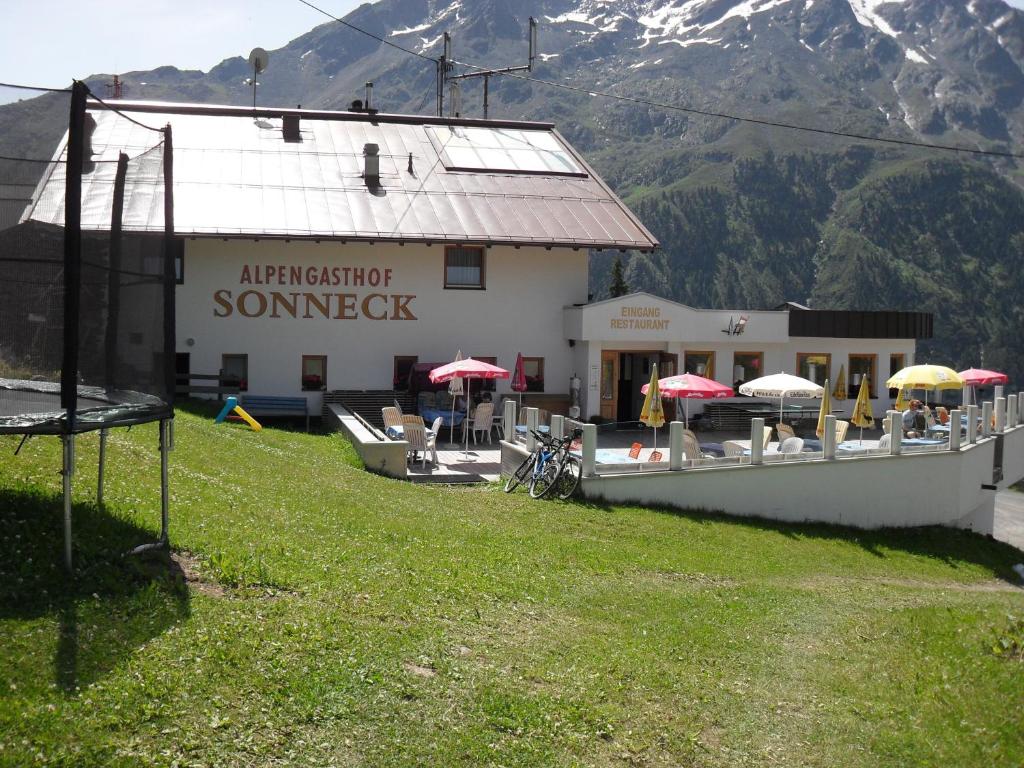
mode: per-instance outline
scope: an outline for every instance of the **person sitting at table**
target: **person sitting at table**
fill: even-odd
[[[908,438],[916,438],[922,436],[926,427],[926,418],[923,409],[923,402],[914,398],[910,403],[908,408],[902,413],[902,424],[904,436]]]

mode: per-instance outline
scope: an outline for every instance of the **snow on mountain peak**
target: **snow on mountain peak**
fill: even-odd
[[[898,33],[878,12],[878,8],[885,5],[901,5],[906,0],[848,0],[851,9],[861,25],[869,28],[873,28],[891,37],[898,39]]]

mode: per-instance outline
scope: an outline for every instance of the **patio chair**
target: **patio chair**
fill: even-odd
[[[393,399],[394,406],[398,411],[400,414],[402,411],[402,406],[398,399]]]
[[[798,454],[802,452],[804,447],[804,442],[802,438],[793,436],[788,438],[781,442],[779,449],[779,454]]]
[[[382,408],[382,414],[385,430],[390,427],[402,426],[403,422],[403,416],[399,408],[387,406]]]
[[[487,436],[487,442],[492,443],[491,432],[493,425],[493,403],[489,403],[485,402],[478,405],[471,421],[468,427],[472,433],[473,441],[476,445],[478,431],[485,432]]]
[[[697,437],[691,431],[685,430],[683,434],[683,448],[684,456],[687,460],[695,463],[707,458],[715,458],[711,455],[702,453]]]
[[[837,420],[836,425],[836,445],[841,444],[845,439],[849,426],[849,421]]]
[[[418,424],[409,422],[404,425],[404,436],[408,444],[408,454],[412,456],[413,463],[415,463],[417,453],[422,453],[421,464],[421,468],[425,468],[428,451],[432,450],[433,462],[436,466],[437,462],[436,455],[436,448],[432,449],[428,441],[425,428],[421,422]]]
[[[726,441],[723,446],[725,457],[742,457],[745,449],[730,441]]]
[[[890,449],[891,441],[891,434],[887,433],[881,436],[878,443],[878,449],[887,451]]]
[[[789,425],[780,422],[775,428],[778,436],[779,442],[784,443],[789,438],[796,437],[794,429]]]
[[[434,465],[438,464],[436,448],[437,440],[438,436],[443,425],[443,417],[438,416],[433,421],[429,431],[426,435],[426,440],[427,448],[431,451]]]
[[[773,428],[769,426],[763,426],[763,446],[766,450],[771,441],[771,439]]]

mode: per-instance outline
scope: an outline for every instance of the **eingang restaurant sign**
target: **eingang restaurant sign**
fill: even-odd
[[[416,295],[389,292],[393,272],[392,268],[327,266],[306,266],[263,264],[244,264],[241,270],[238,290],[218,289],[213,292],[214,317],[274,318],[352,320],[417,320],[411,306]]]
[[[662,310],[658,307],[630,306],[621,306],[619,316],[613,316],[610,320],[610,328],[618,330],[667,330],[669,326],[669,320],[662,317]]]

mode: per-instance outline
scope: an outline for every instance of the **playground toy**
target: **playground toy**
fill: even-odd
[[[229,395],[223,408],[215,419],[216,424],[222,423],[232,412],[236,415],[250,426],[253,431],[258,431],[262,430],[262,425],[258,422],[239,405],[237,398]]]

